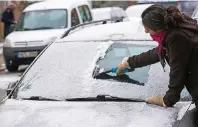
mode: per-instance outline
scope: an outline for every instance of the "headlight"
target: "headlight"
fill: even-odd
[[[11,42],[11,40],[7,39],[5,39],[4,46],[5,47],[12,47]]]
[[[54,36],[55,37],[51,37],[45,40],[44,43],[46,45],[47,45],[56,40],[58,38]]]

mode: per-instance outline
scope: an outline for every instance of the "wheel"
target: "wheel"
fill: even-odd
[[[11,65],[6,65],[7,70],[10,72],[14,72],[18,71],[18,69],[19,65],[13,64]]]

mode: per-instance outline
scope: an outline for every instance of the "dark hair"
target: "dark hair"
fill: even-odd
[[[142,20],[142,23],[146,26],[153,30],[161,30],[175,28],[180,28],[182,23],[183,23],[186,18],[192,19],[189,17],[184,17],[184,15],[180,12],[178,8],[174,6],[168,6],[167,8],[161,5],[154,4],[156,5],[152,5],[145,10],[143,12],[141,16]]]

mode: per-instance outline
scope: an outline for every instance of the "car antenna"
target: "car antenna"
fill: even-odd
[[[194,102],[195,101],[192,101],[185,112],[181,119],[176,127],[180,127],[179,126],[183,118],[191,106]]]

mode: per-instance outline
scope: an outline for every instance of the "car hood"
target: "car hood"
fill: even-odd
[[[171,125],[177,118],[178,108],[165,108],[157,106],[147,104],[143,102],[137,102],[139,103],[133,102],[65,102],[39,101],[19,100],[15,100],[11,99],[4,102],[6,103],[0,106],[0,114],[1,127],[122,127],[136,127],[134,126],[143,127],[170,127]]]
[[[54,29],[50,30],[42,30],[26,31],[15,31],[10,34],[5,38],[8,39],[12,41],[18,42],[23,41],[35,41],[40,40],[42,41],[51,37],[59,37],[68,29]]]

